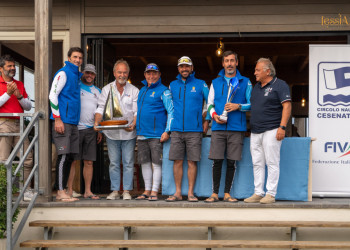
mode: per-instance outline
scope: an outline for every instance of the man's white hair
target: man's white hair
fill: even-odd
[[[274,66],[272,62],[269,58],[261,58],[256,62],[259,63],[263,63],[264,65],[263,67],[264,71],[268,70],[268,69],[270,70],[270,74],[269,75],[273,77],[276,75],[276,71]]]

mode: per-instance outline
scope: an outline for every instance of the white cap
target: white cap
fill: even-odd
[[[185,56],[181,57],[178,61],[178,65],[177,66],[184,64],[189,65],[193,65],[192,62],[192,61],[189,57]]]

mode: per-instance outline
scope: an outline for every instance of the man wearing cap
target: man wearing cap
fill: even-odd
[[[65,62],[66,65],[57,72],[52,83],[52,85],[49,96],[51,109],[52,113],[50,118],[53,120],[53,125],[52,136],[55,144],[58,157],[56,165],[56,186],[57,190],[56,200],[58,201],[69,202],[77,200],[73,198],[65,192],[66,183],[64,171],[69,171],[66,167],[68,162],[74,157],[74,154],[79,154],[79,134],[77,126],[79,122],[81,105],[80,102],[80,79],[82,74],[78,72],[83,60],[83,52],[81,48],[77,47],[71,47],[68,52],[68,61]]]
[[[145,185],[145,190],[143,194],[136,198],[136,200],[145,200],[154,201],[158,200],[158,192],[161,181],[162,173],[162,165],[163,143],[169,139],[170,129],[173,113],[173,104],[170,90],[161,83],[161,75],[158,65],[151,63],[146,66],[144,74],[145,78],[142,82],[145,86],[140,90],[137,103],[138,108],[136,128],[138,137],[138,160],[142,167],[142,173]]]
[[[73,184],[75,173],[75,165],[78,160],[84,160],[84,165],[83,172],[85,187],[84,198],[95,199],[101,199],[91,192],[91,185],[93,174],[93,163],[96,159],[96,140],[99,144],[102,139],[102,134],[93,130],[95,111],[97,107],[97,103],[101,90],[93,85],[96,75],[96,71],[95,66],[91,64],[87,64],[84,69],[81,79],[80,89],[81,107],[80,119],[78,124],[79,136],[79,154],[76,154],[72,163],[69,177],[67,185],[67,193],[72,196],[73,194]]]
[[[113,73],[115,77],[115,81],[111,82],[103,88],[98,101],[98,107],[95,113],[95,118],[94,129],[99,130],[95,127],[98,126],[102,119],[106,101],[111,89],[115,93],[123,112],[123,117],[115,119],[128,120],[128,127],[124,129],[112,130],[102,130],[106,137],[109,158],[110,160],[109,172],[110,176],[112,193],[107,196],[107,200],[121,199],[119,194],[121,178],[120,163],[123,162],[123,200],[132,200],[129,191],[133,189],[134,163],[134,153],[136,141],[136,132],[137,102],[139,90],[134,86],[128,82],[127,83],[130,70],[129,65],[126,60],[120,59],[114,64]]]
[[[188,56],[183,56],[178,61],[178,70],[179,74],[176,79],[170,83],[170,89],[172,94],[174,107],[174,119],[171,125],[171,144],[169,154],[169,159],[174,161],[173,171],[176,188],[175,194],[169,197],[166,201],[170,202],[182,200],[181,186],[183,173],[183,162],[186,154],[188,165],[188,201],[193,202],[199,201],[194,195],[194,188],[197,172],[197,162],[200,161],[201,153],[202,132],[207,133],[210,117],[208,114],[204,123],[202,121],[203,100],[207,101],[209,91],[208,87],[204,81],[196,78],[195,79],[192,60]]]
[[[227,51],[223,53],[222,60],[223,69],[219,72],[219,77],[212,81],[208,99],[208,111],[213,119],[210,151],[209,158],[213,160],[213,194],[204,202],[215,202],[219,200],[218,196],[220,184],[222,164],[224,160],[226,151],[227,166],[224,193],[224,202],[237,202],[237,199],[230,196],[230,192],[233,182],[236,161],[241,159],[244,135],[246,128],[246,111],[250,110],[250,99],[252,87],[249,78],[242,76],[236,67],[238,66],[238,55],[232,51]]]
[[[0,113],[23,113],[25,109],[27,112],[32,108],[30,99],[26,92],[23,82],[15,80],[14,77],[16,74],[15,60],[9,55],[0,56]],[[20,136],[2,136],[0,139],[0,161],[6,161],[15,146],[19,140]],[[0,117],[0,133],[20,133],[20,122],[19,117],[15,117]],[[24,167],[24,181],[26,181],[33,167],[33,156],[31,150],[23,163]],[[28,187],[24,194],[24,201],[30,201],[34,195],[31,189]],[[29,140],[26,138],[24,142],[24,153],[29,146]]]

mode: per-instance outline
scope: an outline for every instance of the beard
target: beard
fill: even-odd
[[[227,68],[226,72],[229,74],[234,74],[235,73],[235,69],[233,68]]]
[[[7,70],[9,71],[5,70],[4,69],[4,73],[7,77],[12,78],[16,75],[16,70],[14,69],[12,70]]]
[[[126,84],[127,78],[123,77],[121,77],[117,79],[117,82],[122,85]]]

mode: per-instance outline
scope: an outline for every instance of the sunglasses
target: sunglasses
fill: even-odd
[[[191,60],[186,58],[185,59],[181,59],[177,62],[180,63],[191,63]]]
[[[149,65],[146,67],[146,71],[149,70],[159,71],[159,68],[155,65]]]

